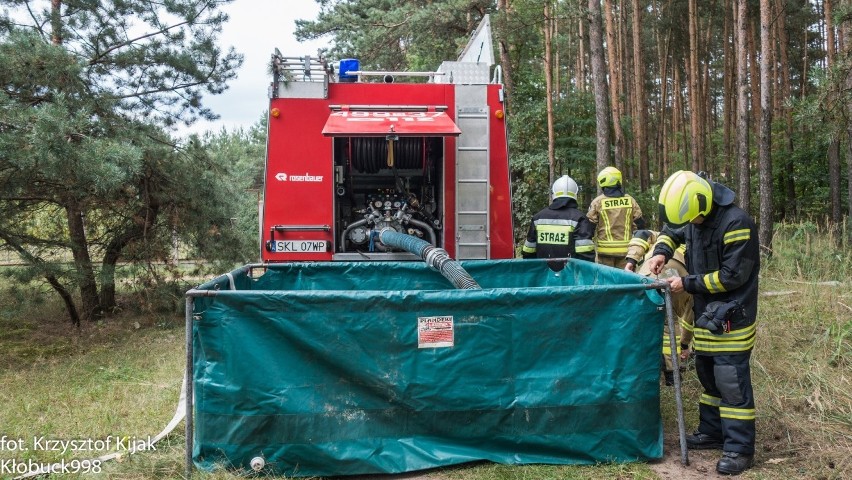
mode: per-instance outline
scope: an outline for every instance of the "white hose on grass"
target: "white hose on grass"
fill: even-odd
[[[184,420],[186,411],[185,403],[187,387],[185,375],[181,389],[180,398],[173,417],[163,430],[148,441],[145,442],[143,451],[148,450],[159,441],[173,431],[180,422]],[[91,464],[101,464],[107,461],[114,460],[120,461],[124,457],[136,453],[140,445],[131,445],[126,451],[114,452],[90,459],[79,461],[83,462],[87,461]],[[14,478],[15,480],[31,478],[50,474],[56,472],[61,472],[63,467],[67,467],[68,462],[63,463],[55,463],[48,465],[40,465],[39,468]]]

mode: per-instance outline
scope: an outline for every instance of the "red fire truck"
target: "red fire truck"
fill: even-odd
[[[382,72],[361,70],[357,60],[345,59],[334,65],[321,58],[272,56],[273,78],[270,90],[266,168],[261,220],[261,257],[264,262],[313,261],[411,260],[417,257],[382,244],[377,233],[386,227],[420,238],[446,250],[455,259],[490,259],[511,258],[514,252],[511,201],[503,91],[499,66],[494,67],[490,29],[486,17],[457,61],[443,63],[437,72]]]

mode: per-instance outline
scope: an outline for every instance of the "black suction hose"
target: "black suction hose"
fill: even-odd
[[[447,253],[444,249],[436,247],[421,239],[406,234],[400,233],[390,228],[381,229],[379,238],[382,243],[388,246],[405,250],[421,257],[429,267],[439,272],[453,284],[457,289],[481,289],[477,282],[454,260]]]

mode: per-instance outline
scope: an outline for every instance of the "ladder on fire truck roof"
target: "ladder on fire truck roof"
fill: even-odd
[[[490,151],[489,110],[486,96],[489,70],[494,63],[493,48],[489,16],[485,15],[456,62],[443,62],[438,71],[448,73],[448,78],[435,77],[435,82],[456,83],[456,123],[461,131],[456,143],[456,256],[460,259],[490,259],[489,203],[490,193]]]
[[[479,85],[457,85],[456,103],[456,123],[461,131],[456,143],[456,254],[458,259],[490,259],[489,204],[489,157],[489,120],[485,86]]]

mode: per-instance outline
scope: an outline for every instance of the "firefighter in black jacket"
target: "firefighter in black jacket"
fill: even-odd
[[[594,232],[593,226],[582,212],[578,208],[577,197],[578,187],[575,181],[565,174],[554,182],[552,188],[553,200],[551,204],[533,216],[529,229],[526,241],[522,248],[522,258],[578,258],[594,262],[595,257],[595,250],[592,238]]]
[[[694,331],[694,347],[697,375],[704,390],[699,402],[700,421],[696,433],[687,436],[687,447],[693,449],[723,449],[723,455],[717,464],[717,472],[724,474],[739,474],[752,466],[755,446],[755,410],[749,362],[755,339],[758,289],[759,257],[759,242],[755,223],[746,212],[734,205],[734,192],[728,188],[689,171],[678,171],[663,184],[659,199],[661,219],[666,223],[649,264],[653,272],[659,273],[679,245],[686,244],[687,276],[668,278],[673,294],[683,290],[693,295],[695,320]]]

